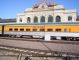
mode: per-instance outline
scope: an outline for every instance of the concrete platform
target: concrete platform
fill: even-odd
[[[0,46],[3,46],[13,48],[26,49],[36,50],[49,52],[52,53],[50,52],[56,53],[54,52],[59,53],[57,52],[64,54],[70,54],[75,55],[79,55],[79,44],[75,44],[61,43],[47,42],[42,41],[44,42],[40,41],[28,41],[16,40],[12,40],[0,39]]]

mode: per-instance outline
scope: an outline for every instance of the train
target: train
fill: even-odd
[[[36,24],[38,23],[34,24],[26,24],[22,23],[24,24],[20,23],[10,23],[0,24],[0,33],[3,37],[3,35],[7,35],[13,37],[11,36],[16,37],[30,36],[32,38],[44,38],[46,40],[57,39],[62,40],[60,39],[65,40],[79,40],[79,28],[78,30],[79,26],[79,22],[74,22],[70,23],[68,22],[66,23],[56,23],[50,24],[52,23],[48,24],[50,23]]]

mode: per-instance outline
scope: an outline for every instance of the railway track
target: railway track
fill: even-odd
[[[61,40],[57,41],[50,41],[36,40],[31,40],[23,38],[5,38],[7,37],[3,38],[0,37],[0,46],[4,48],[5,47],[6,49],[6,46],[9,50],[11,47],[11,50],[15,49],[13,50],[17,50],[21,51],[19,50],[24,51],[28,50],[26,49],[34,51],[36,52],[37,51],[45,52],[45,54],[48,53],[52,53],[50,54],[55,53],[69,54],[74,54],[79,55],[79,42],[75,41],[74,42],[70,41],[59,41]],[[23,50],[21,49],[25,49]]]
[[[36,42],[40,42],[53,43],[57,43],[61,44],[59,43],[64,44],[72,44],[79,45],[79,41],[69,41],[61,40],[57,40],[45,41],[44,39],[40,39],[28,38],[19,38],[7,37],[0,37],[0,39],[7,40],[11,40],[24,41],[29,41]]]

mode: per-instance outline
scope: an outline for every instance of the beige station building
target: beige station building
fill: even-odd
[[[77,14],[76,9],[70,10],[65,10],[64,6],[63,5],[59,5],[55,3],[53,3],[49,5],[45,4],[47,3],[41,2],[43,3],[37,3],[35,6],[34,4],[32,8],[30,8],[24,9],[26,10],[22,13],[17,14],[17,23],[51,23],[64,22],[76,22],[77,16]]]

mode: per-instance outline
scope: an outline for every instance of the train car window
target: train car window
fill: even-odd
[[[23,27],[21,30],[20,28],[20,31],[24,31]]]
[[[53,30],[51,29],[47,29],[47,31],[51,32]]]
[[[14,28],[14,31],[18,31],[17,27],[15,30]]]
[[[33,31],[37,31],[37,29],[33,29]]]
[[[67,29],[65,27],[64,32],[67,32]]]
[[[12,27],[11,29],[10,27],[9,31],[13,31]]]
[[[56,29],[56,32],[61,32],[61,29]]]
[[[71,29],[69,27],[69,32],[71,32]]]
[[[26,31],[30,31],[30,29],[26,29]]]
[[[46,30],[44,29],[40,29],[41,32],[42,30],[42,32]]]

